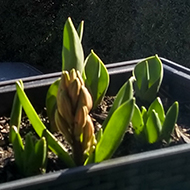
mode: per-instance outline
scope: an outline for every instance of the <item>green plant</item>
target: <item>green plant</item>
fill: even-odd
[[[132,119],[132,125],[134,129],[135,135],[140,140],[145,143],[154,143],[161,140],[165,140],[168,143],[170,139],[171,134],[174,128],[178,115],[178,102],[174,102],[173,104],[168,110],[166,114],[165,113],[162,103],[160,98],[158,96],[152,103],[148,109],[148,110],[143,106],[142,105],[141,112],[137,105],[135,105],[135,107]]]
[[[161,61],[157,55],[146,58],[139,62],[135,67],[133,71],[133,76],[129,79],[133,82],[134,90],[134,94],[137,99],[135,106],[134,113],[132,119],[132,125],[134,129],[135,136],[143,142],[146,143],[154,143],[158,141],[164,140],[168,143],[170,139],[170,136],[174,128],[178,115],[178,102],[174,102],[165,115],[164,107],[163,106],[161,100],[157,95],[159,91],[160,86],[162,82],[163,74],[163,66]],[[138,108],[141,107],[141,110]]]
[[[25,140],[25,146],[23,143],[20,135],[19,132],[15,126],[12,126],[12,133],[14,133],[13,142],[12,141],[13,146],[15,161],[16,164],[21,174],[25,176],[30,176],[46,172],[47,154],[47,145],[45,137],[43,137],[38,140],[35,138],[34,138],[33,134],[29,133],[26,135]]]
[[[88,57],[84,61],[84,56],[83,49],[81,44],[83,32],[83,22],[81,22],[77,31],[75,28],[70,17],[65,24],[63,32],[63,37],[62,60],[62,71],[69,71],[74,68],[80,72],[83,77],[86,86],[92,97],[93,101],[93,109],[100,103],[106,92],[109,85],[109,75],[107,70],[105,66],[98,56],[92,51],[91,52]],[[56,99],[60,78],[51,85],[47,93],[46,101],[47,113],[50,120],[51,127],[51,131],[55,131],[56,129],[54,120],[54,116],[56,104]]]
[[[21,174],[25,176],[31,176],[37,174],[44,173],[46,172],[47,154],[47,143],[45,137],[41,137],[38,141],[31,132],[26,135],[25,138],[25,145],[23,144],[22,139],[19,132],[20,125],[22,112],[22,107],[18,98],[17,94],[15,94],[15,95],[12,112],[11,114],[10,129],[10,134],[9,139],[13,146],[15,161],[16,164]]]
[[[51,131],[60,130],[72,147],[72,155],[69,154],[64,146],[52,134],[41,121],[25,93],[23,87],[22,81],[17,81],[16,83],[17,95],[19,100],[34,129],[40,138],[45,137],[49,148],[63,160],[68,167],[73,167],[77,165],[84,165],[89,163],[100,162],[111,157],[121,142],[132,116],[135,102],[135,100],[132,96],[131,82],[124,84],[121,90],[116,97],[116,101],[110,115],[104,126],[97,135],[94,132],[94,128],[89,113],[91,108],[95,108],[105,95],[109,84],[109,76],[106,68],[103,63],[92,50],[90,54],[84,61],[82,46],[81,44],[83,29],[83,24],[81,23],[77,32],[70,18],[69,17],[64,27],[63,37],[64,36],[63,42],[62,61],[63,59],[62,70],[62,76],[51,85],[47,93],[46,103],[48,116],[50,120],[51,127]],[[12,118],[20,117],[13,112]]]
[[[163,68],[162,63],[158,56],[156,54],[155,56],[149,57],[142,61],[138,63],[135,67],[133,71],[133,75],[134,85],[135,95],[138,101],[139,99],[141,103],[143,105],[148,105],[148,107],[151,103],[156,97],[159,90],[160,86],[162,82],[163,74]]]

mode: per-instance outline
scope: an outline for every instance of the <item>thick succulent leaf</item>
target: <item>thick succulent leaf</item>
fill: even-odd
[[[85,165],[91,164],[95,162],[95,152],[91,153],[85,161],[84,164]]]
[[[95,162],[100,162],[104,160],[109,159],[113,154],[120,144],[124,136],[126,129],[128,126],[133,114],[135,99],[133,98],[126,102],[121,105],[112,115],[112,116],[109,121],[106,128],[105,129],[103,136],[100,140],[96,147],[95,152]]]
[[[109,111],[108,115],[104,121],[102,125],[102,128],[105,129],[105,126],[106,128],[108,121],[109,123],[109,120],[114,112],[119,106],[133,97],[133,90],[132,79],[130,79],[122,86],[117,94],[113,104],[110,110]]]
[[[105,66],[98,56],[92,51],[91,51],[90,55],[86,58],[85,63],[85,73],[82,75],[85,75],[85,84],[91,95],[93,100],[93,108],[96,108],[97,106],[102,100],[107,90],[109,83],[109,75],[107,70]]]
[[[20,101],[24,109],[24,110],[28,117],[36,132],[39,136],[40,138],[42,135],[43,131],[46,127],[45,126],[40,119],[37,114],[29,100],[24,91],[22,87],[21,86],[22,81],[21,83],[21,81],[17,81],[16,84],[17,93]]]
[[[132,122],[132,125],[135,131],[135,133],[137,136],[143,131],[144,125],[143,119],[141,113],[141,112],[136,104],[135,103],[134,110],[131,122]]]
[[[135,67],[133,71],[133,75],[135,78],[136,79],[134,84],[136,96],[140,98],[140,100],[146,102],[146,103],[151,102],[155,99],[160,86],[162,81],[163,75],[163,68],[162,63],[158,56],[156,54],[155,56],[149,57],[142,61],[138,63]]]
[[[20,135],[17,128],[18,127],[12,126],[13,130],[12,128],[14,134],[14,138],[15,137],[13,141],[13,146],[15,161],[20,171],[23,172],[24,168],[23,154],[24,150],[24,146]]]
[[[17,93],[15,93],[12,107],[10,118],[10,127],[11,125],[9,135],[9,140],[12,144],[13,140],[13,134],[14,132],[12,130],[12,126],[16,126],[18,131],[19,131],[21,119],[22,113],[22,106],[19,100]],[[23,83],[19,84],[21,85],[21,88],[23,88]]]
[[[156,98],[158,90],[159,90],[159,88],[160,84],[159,86],[160,81],[157,80],[152,86],[151,85],[143,95],[142,93],[142,98],[140,99],[144,99],[142,100],[150,104],[153,100],[154,102],[155,97]]]
[[[35,145],[35,157],[36,162],[35,164],[37,169],[37,167],[39,168],[43,168],[43,172],[45,172],[46,165],[47,161],[47,143],[45,138],[43,137],[37,141]]]
[[[69,71],[74,68],[82,73],[84,68],[84,54],[81,42],[81,40],[72,22],[71,18],[68,18],[65,24],[63,34],[63,40],[62,59],[62,70],[66,70]]]
[[[146,121],[147,123],[148,115],[147,110],[143,105],[141,108],[141,114],[145,125]]]
[[[69,167],[75,167],[76,165],[73,160],[69,154],[67,150],[60,141],[58,141],[52,133],[46,129],[45,129],[43,133],[44,138],[45,137],[48,144],[48,146],[52,151],[53,152]]]
[[[26,136],[25,140],[25,144],[23,156],[25,168],[30,167],[26,165],[31,165],[31,161],[32,163],[35,158],[35,148],[34,150],[35,145],[35,141],[33,137],[32,138],[32,133],[28,133]]]
[[[148,117],[152,111],[153,110],[155,110],[156,114],[157,113],[161,123],[163,125],[165,118],[165,114],[163,106],[160,98],[158,96],[150,106],[148,110]]]
[[[141,76],[139,76],[139,80],[141,78],[142,81],[141,82],[140,90],[141,96],[145,93],[146,93],[147,89],[148,91],[149,81],[149,77],[150,79],[149,74],[149,70],[148,61],[145,61],[143,66],[144,66],[145,70],[144,68],[144,74],[143,72]]]
[[[165,142],[169,142],[170,138],[170,136],[174,128],[177,121],[178,116],[179,108],[178,102],[174,102],[172,106],[169,109],[166,114],[165,120],[163,124],[162,131],[162,133],[161,138],[165,140],[167,141]]]
[[[19,99],[23,107],[25,112],[29,119],[34,129],[39,136],[40,137],[42,137],[44,135],[44,131],[46,131],[46,136],[45,136],[47,140],[49,148],[61,158],[69,168],[70,167],[76,166],[75,165],[72,158],[70,156],[66,149],[46,128],[38,116],[35,110],[30,102],[23,89],[21,88],[20,83],[18,80],[16,83],[16,87]]]
[[[159,119],[158,114],[154,111],[156,110],[152,110],[148,118],[145,129],[145,132],[147,136],[147,141],[150,143],[155,143],[159,138],[161,130],[161,123]]]
[[[77,32],[79,36],[80,41],[82,42],[83,35],[84,27],[84,21],[81,21],[81,22],[78,27],[77,30]]]
[[[96,140],[98,143],[103,136],[103,130],[104,129],[100,128],[96,135]]]
[[[135,78],[136,79],[135,82],[139,90],[143,92],[147,92],[146,91],[148,88],[149,72],[148,74],[149,69],[148,71],[148,65],[147,60],[145,60],[143,61],[138,63],[135,67],[133,71],[133,75]]]
[[[163,66],[161,61],[158,56],[159,55],[155,55],[155,56],[150,57],[147,59],[149,64],[149,70],[150,74],[149,72],[150,77],[149,84],[149,88],[157,81],[159,81],[158,88],[160,87],[163,77]]]
[[[58,79],[49,87],[46,97],[46,103],[47,113],[50,123],[50,129],[48,129],[52,132],[58,131],[56,127],[54,118],[56,106],[56,99],[59,85],[60,81],[60,78]]]

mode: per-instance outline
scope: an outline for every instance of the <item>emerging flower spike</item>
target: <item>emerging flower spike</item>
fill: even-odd
[[[73,152],[73,157],[76,163],[80,165],[84,163],[86,154],[90,154],[95,148],[96,142],[94,131],[94,127],[90,117],[89,113],[92,108],[93,104],[92,98],[90,94],[84,84],[83,80],[79,71],[73,69],[69,72],[67,71],[63,71],[62,74],[58,90],[57,99],[57,109],[55,113],[55,122],[57,127],[64,135],[66,139],[70,144],[72,148]]]

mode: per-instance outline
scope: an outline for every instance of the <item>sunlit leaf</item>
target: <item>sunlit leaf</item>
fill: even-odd
[[[75,165],[72,159],[64,146],[48,131],[45,126],[40,119],[37,114],[29,100],[24,91],[21,87],[19,81],[17,81],[16,84],[17,91],[19,99],[24,109],[24,110],[28,117],[32,125],[39,137],[45,136],[47,140],[49,148],[55,153],[60,156],[60,160],[61,159],[70,167],[76,166]]]
[[[139,62],[135,67],[133,71],[133,75],[135,78],[134,86],[135,90],[136,97],[138,97],[142,102],[147,104],[149,105],[156,97],[156,96],[161,84],[163,76],[163,68],[162,63],[158,56],[156,54],[155,56],[149,57]]]
[[[158,96],[150,106],[148,110],[148,117],[152,111],[153,110],[155,110],[156,114],[157,113],[161,123],[163,125],[165,118],[165,114],[163,106],[160,98]]]
[[[122,86],[117,94],[113,104],[109,111],[108,115],[104,121],[102,125],[103,130],[107,125],[108,122],[110,118],[114,112],[119,106],[133,97],[133,89],[132,80],[129,79],[126,83],[125,82],[123,86]]]
[[[10,118],[10,125],[9,140],[12,144],[13,140],[13,136],[15,134],[13,134],[14,132],[12,130],[12,126],[16,126],[18,131],[19,131],[21,119],[22,113],[22,106],[19,100],[17,93],[15,93],[12,107]],[[20,83],[22,90],[23,88],[23,83],[22,82]]]
[[[60,79],[60,78],[58,79],[50,86],[46,95],[46,106],[48,118],[50,122],[50,131],[53,132],[57,131],[54,119],[54,117],[56,106],[56,99],[59,85]]]
[[[17,128],[18,127],[12,126],[13,128],[14,137],[15,137],[13,141],[13,146],[15,161],[18,166],[18,167],[21,171],[22,172],[24,167],[23,162],[23,156],[24,146],[20,135]]]
[[[102,100],[107,90],[109,83],[109,75],[107,70],[105,66],[98,56],[92,51],[91,51],[90,55],[86,58],[85,63],[85,74],[84,72],[85,78],[85,84],[91,95],[93,99],[93,108],[96,108],[97,106]]]
[[[142,115],[137,105],[135,103],[134,110],[132,118],[131,122],[132,120],[132,125],[135,131],[135,134],[138,135],[141,133],[144,127],[144,123],[143,120]]]
[[[175,124],[177,121],[178,116],[179,108],[178,102],[174,102],[172,106],[169,109],[166,114],[165,120],[163,124],[162,133],[162,138],[166,140],[166,142],[169,142],[170,136],[175,126]]]
[[[161,125],[161,123],[159,119],[158,114],[154,111],[156,110],[152,110],[149,116],[147,121],[145,130],[147,135],[147,139],[149,143],[155,143],[158,139],[160,135]]]
[[[69,71],[74,68],[82,73],[84,68],[84,55],[82,46],[81,41],[77,32],[72,22],[71,18],[68,18],[65,24],[63,34],[63,39],[62,58],[62,70],[66,70]]]
[[[77,30],[77,31],[80,41],[82,41],[84,28],[84,21],[81,21],[81,22],[78,27]]]
[[[95,162],[100,162],[104,160],[109,159],[113,154],[120,144],[124,136],[126,130],[132,117],[134,107],[135,99],[133,98],[126,102],[121,105],[112,115],[112,116],[109,121],[106,128],[105,129],[103,136],[100,140],[96,147],[95,154]]]

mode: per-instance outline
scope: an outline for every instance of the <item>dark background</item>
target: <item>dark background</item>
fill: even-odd
[[[157,54],[190,68],[190,1],[186,0],[166,0],[162,1],[142,0],[66,0],[1,0],[0,3],[0,62],[10,61],[13,62],[26,62],[36,67],[45,72],[60,71],[61,66],[62,35],[64,23],[69,15],[77,28],[81,20],[85,20],[85,28],[83,42],[84,49],[86,57],[92,48],[105,64],[109,63],[141,58]]]

